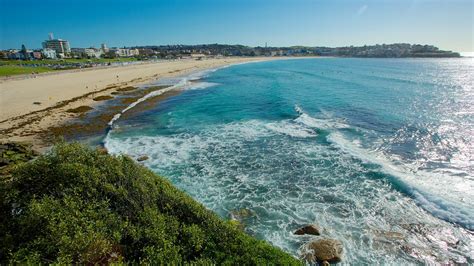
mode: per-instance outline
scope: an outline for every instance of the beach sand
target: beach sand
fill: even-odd
[[[157,79],[184,75],[201,70],[237,63],[277,59],[275,58],[239,58],[227,58],[196,60],[188,59],[156,62],[133,65],[76,71],[71,71],[40,75],[35,78],[29,77],[7,80],[0,80],[0,141],[17,141],[30,143],[38,150],[42,150],[51,144],[47,134],[60,127],[70,121],[79,118],[86,112],[99,103],[98,99],[105,100],[114,94],[121,93],[136,86],[149,83]]]

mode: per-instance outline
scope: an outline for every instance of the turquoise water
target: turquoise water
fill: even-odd
[[[124,153],[136,157],[146,154],[151,158],[143,163],[154,171],[169,178],[174,184],[223,217],[229,217],[234,210],[249,209],[253,215],[242,218],[248,233],[265,240],[297,256],[302,252],[301,246],[312,238],[305,236],[296,236],[291,233],[303,224],[316,223],[323,228],[322,237],[339,239],[344,245],[344,262],[352,264],[395,263],[474,263],[474,120],[474,59],[358,59],[323,58],[319,59],[284,60],[236,65],[175,80],[161,81],[176,83],[170,90],[183,90],[179,95],[169,98],[150,110],[115,119],[104,144],[112,153]]]

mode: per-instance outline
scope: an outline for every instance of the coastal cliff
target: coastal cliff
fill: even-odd
[[[245,234],[232,222],[223,220],[174,186],[167,180],[158,176],[125,156],[113,157],[103,150],[92,150],[79,144],[59,143],[48,153],[26,163],[20,163],[3,172],[0,185],[0,264],[25,263],[31,264],[58,263],[100,264],[119,262],[131,263],[176,264],[188,263],[207,264],[273,264],[296,265],[301,264],[295,258],[263,241],[257,240]]]

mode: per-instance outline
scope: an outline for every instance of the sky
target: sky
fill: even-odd
[[[101,43],[105,43],[110,47],[176,44],[203,44],[207,43],[238,44],[253,46],[289,46],[296,45],[336,47],[340,46],[402,43],[432,44],[442,49],[463,52],[474,51],[474,0],[259,0],[59,0],[0,0],[1,17],[0,34],[0,49],[20,48],[23,43],[28,48],[39,48],[50,32],[54,33],[55,37],[68,40],[72,47],[99,47]]]

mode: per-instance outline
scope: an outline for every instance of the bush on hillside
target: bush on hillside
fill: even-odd
[[[89,264],[119,262],[132,263],[137,262],[159,264],[181,264],[187,262],[202,264],[300,264],[296,259],[271,245],[248,236],[231,223],[223,220],[165,180],[125,156],[116,157],[75,144],[60,143],[48,154],[16,167],[12,175],[1,180],[0,193],[0,264],[17,263],[72,263]]]

